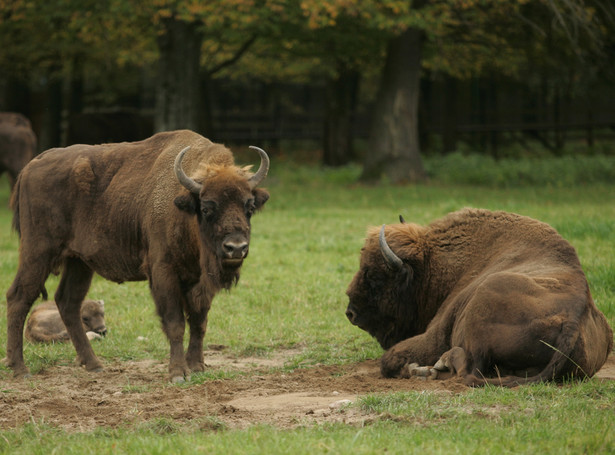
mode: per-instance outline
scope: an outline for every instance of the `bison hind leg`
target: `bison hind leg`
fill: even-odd
[[[93,275],[93,270],[86,265],[83,261],[77,258],[67,258],[65,264],[61,280],[55,295],[55,300],[63,322],[69,334],[76,351],[78,362],[82,365],[89,371],[102,371],[102,365],[96,356],[86,335],[81,318],[81,305],[89,289]]]
[[[452,348],[444,353],[433,367],[439,371],[449,371],[454,375],[462,376],[462,377],[467,375],[468,358],[466,352],[463,348],[457,346]]]
[[[7,305],[7,348],[6,365],[13,370],[15,377],[28,377],[31,373],[24,363],[23,354],[23,345],[24,327],[27,316],[34,302],[40,295],[50,271],[49,261],[45,261],[46,256],[42,254],[38,255],[28,255],[22,252],[20,256],[20,264],[15,278],[6,295]]]

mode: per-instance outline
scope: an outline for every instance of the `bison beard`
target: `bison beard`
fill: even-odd
[[[265,204],[269,197],[268,191],[257,187],[266,176],[269,168],[268,155],[260,149],[261,164],[256,174],[236,166],[231,151],[190,131],[185,130],[157,134],[141,142],[95,145],[78,145],[46,151],[28,164],[19,176],[11,201],[14,214],[13,225],[20,235],[20,259],[17,274],[7,294],[7,363],[17,377],[30,374],[23,360],[23,326],[32,304],[41,293],[46,294],[44,285],[49,274],[62,270],[62,277],[55,295],[57,306],[77,353],[77,360],[89,371],[101,371],[102,365],[95,355],[87,338],[80,317],[80,305],[87,293],[94,273],[116,282],[147,280],[170,347],[169,375],[173,382],[185,381],[191,371],[204,371],[203,344],[211,301],[220,289],[229,287],[238,280],[241,265],[248,254],[251,215]],[[183,341],[186,319],[190,330],[188,349],[184,355]]]
[[[612,348],[613,334],[604,316],[596,307],[574,248],[547,224],[515,214],[482,210],[466,209],[449,215],[425,227],[404,223],[370,230],[361,255],[360,266],[347,291],[349,302],[346,312],[349,321],[374,336],[386,351],[381,360],[381,373],[387,377],[405,377],[415,374],[440,377],[442,370],[460,376],[470,385],[496,384],[511,387],[519,384],[593,376],[602,366]]]

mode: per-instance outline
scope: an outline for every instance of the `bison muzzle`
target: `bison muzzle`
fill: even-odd
[[[441,371],[447,370],[461,377],[470,385],[496,384],[506,386],[552,380],[592,377],[605,362],[613,344],[613,334],[604,316],[594,304],[587,281],[574,248],[548,225],[524,216],[503,212],[466,209],[449,215],[426,227],[404,222],[370,230],[361,254],[360,266],[347,291],[349,299],[346,315],[351,323],[370,333],[386,351],[381,360],[381,373],[387,377],[418,375],[438,376]]]
[[[212,299],[220,289],[229,289],[239,278],[240,267],[248,254],[252,215],[266,203],[270,193],[258,187],[268,173],[269,159],[264,150],[254,147],[260,156],[261,165],[254,174],[246,167],[236,167],[230,150],[191,131],[184,130],[157,134],[143,141],[96,145],[78,145],[48,150],[30,162],[19,175],[11,201],[14,214],[13,224],[20,236],[20,259],[16,276],[7,294],[7,361],[17,377],[30,374],[23,360],[23,326],[32,304],[41,293],[46,297],[45,282],[50,273],[63,273],[54,299],[77,353],[77,359],[88,371],[102,370],[102,365],[93,352],[80,319],[80,305],[87,293],[94,273],[114,282],[147,280],[170,347],[169,375],[173,382],[185,381],[191,371],[204,371],[203,344]],[[190,332],[188,348],[184,355],[183,340],[187,320]]]

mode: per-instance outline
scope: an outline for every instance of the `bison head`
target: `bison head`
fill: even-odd
[[[104,315],[104,300],[84,300],[81,307],[81,316],[85,331],[91,331],[103,336],[105,336],[107,332]]]
[[[269,192],[256,186],[266,177],[269,169],[269,158],[264,150],[251,146],[260,153],[261,161],[258,171],[251,176],[245,168],[226,165],[209,165],[201,183],[187,176],[182,168],[182,160],[189,146],[182,150],[176,157],[174,166],[175,174],[180,183],[189,191],[189,195],[177,197],[174,202],[178,208],[192,214],[196,215],[202,239],[219,260],[224,269],[238,269],[248,254],[250,235],[250,219],[254,212],[262,207],[269,198]]]
[[[346,315],[351,323],[371,334],[385,350],[398,342],[416,334],[417,330],[416,280],[420,272],[423,256],[417,242],[421,227],[411,224],[403,224],[389,227],[392,248],[386,241],[384,224],[379,232],[375,229],[370,230],[361,254],[359,271],[355,275],[347,291],[349,299]],[[392,250],[398,250],[398,254]]]

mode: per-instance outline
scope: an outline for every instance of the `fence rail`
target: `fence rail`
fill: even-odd
[[[222,142],[238,142],[288,140],[307,140],[322,141],[325,123],[325,116],[296,114],[288,115],[273,115],[265,113],[241,113],[239,114],[218,114],[213,116],[210,130],[202,133],[214,140]],[[458,140],[498,137],[506,133],[518,133],[525,137],[546,137],[552,133],[564,137],[584,137],[590,142],[597,139],[615,140],[615,118],[611,121],[604,121],[565,123],[548,122],[522,123],[491,123],[487,124],[469,123],[450,125],[447,129],[441,124],[424,122],[421,126],[421,134],[452,135]],[[153,114],[133,112],[99,112],[79,114],[71,118],[67,143],[95,143],[129,141],[142,139],[153,134]],[[369,119],[367,115],[361,115],[354,118],[353,136],[357,138],[367,138],[369,131]]]

